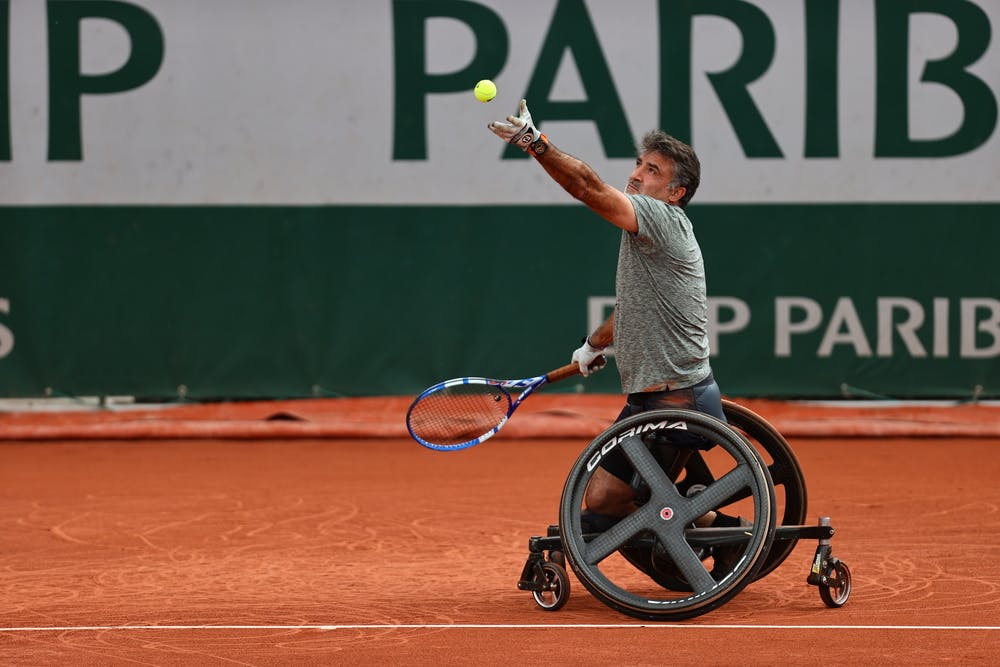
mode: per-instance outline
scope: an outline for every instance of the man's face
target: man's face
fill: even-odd
[[[686,190],[683,186],[669,187],[674,177],[675,167],[673,160],[651,150],[637,158],[635,168],[629,177],[625,190],[626,194],[642,194],[676,205],[685,194]]]

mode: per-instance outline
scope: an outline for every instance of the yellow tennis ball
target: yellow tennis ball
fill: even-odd
[[[495,98],[497,93],[496,85],[491,80],[486,79],[478,81],[474,89],[474,94],[477,100],[484,103],[489,102]]]

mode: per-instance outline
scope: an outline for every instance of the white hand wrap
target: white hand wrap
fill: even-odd
[[[604,348],[597,348],[591,345],[588,338],[584,342],[582,346],[573,353],[571,360],[577,363],[583,376],[589,376],[590,373],[595,372],[603,368],[607,362],[602,356],[604,353]],[[603,359],[598,364],[593,363],[599,358]]]
[[[506,121],[495,121],[489,124],[488,128],[503,140],[518,147],[523,151],[528,151],[530,146],[542,136],[540,131],[534,125],[526,104],[526,100],[522,99],[519,105],[519,112],[517,116],[508,116]]]

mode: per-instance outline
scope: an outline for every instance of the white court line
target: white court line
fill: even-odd
[[[912,630],[925,631],[929,630],[944,631],[999,631],[1000,626],[935,626],[913,625],[807,625],[701,624],[697,625],[659,623],[655,624],[366,624],[316,625],[133,625],[99,626],[0,627],[0,632],[47,632],[165,630],[308,630],[327,631],[346,630],[449,629],[626,629],[631,628],[704,629],[823,630]]]

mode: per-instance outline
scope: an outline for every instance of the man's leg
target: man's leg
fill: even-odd
[[[635,489],[628,483],[620,479],[603,468],[599,467],[595,470],[585,493],[585,505],[590,512],[618,518],[631,514],[637,507],[635,500]]]
[[[630,514],[636,509],[636,490],[625,478],[632,475],[631,465],[620,451],[613,451],[594,472],[585,494],[584,504],[594,523],[595,528],[609,518],[621,518]],[[669,408],[692,409],[709,414],[725,421],[721,403],[721,391],[711,375],[705,380],[690,388],[680,390],[630,395],[627,404],[616,419],[618,421],[647,410]],[[711,525],[717,518],[716,512],[710,512],[695,522],[697,526]],[[676,475],[681,471],[673,470]]]

